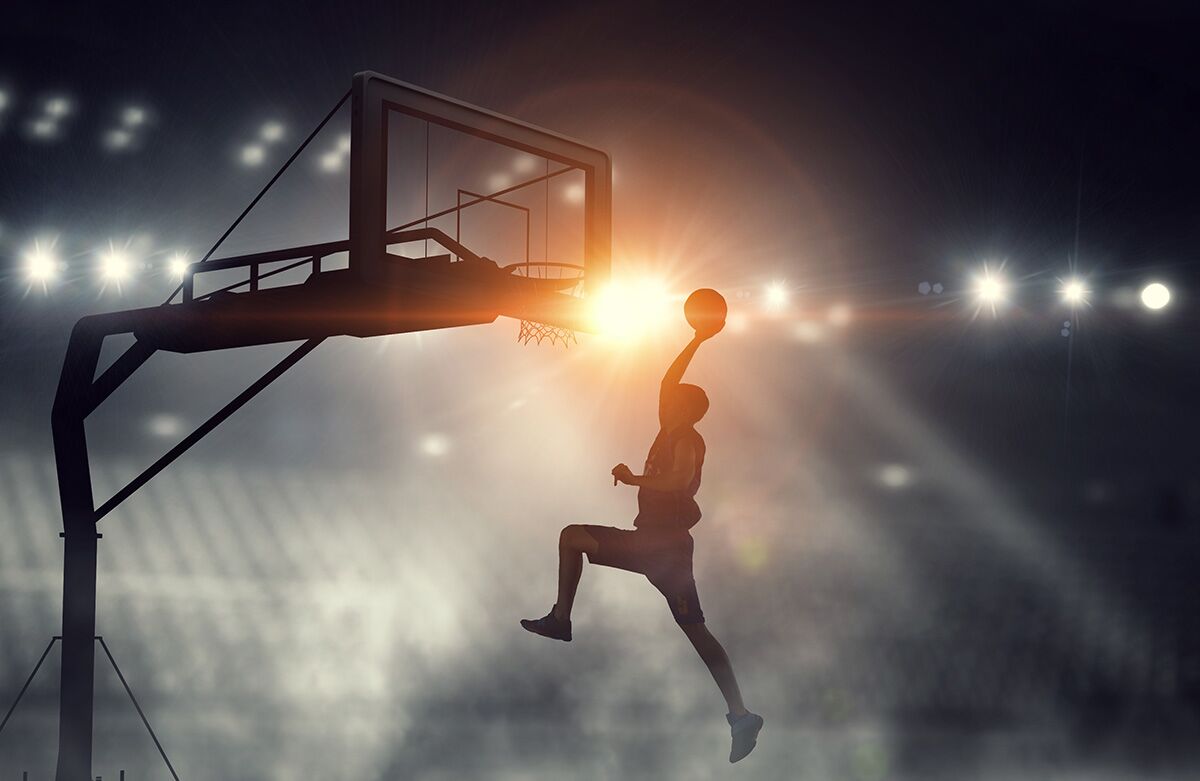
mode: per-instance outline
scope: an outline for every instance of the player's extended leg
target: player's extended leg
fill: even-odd
[[[709,631],[704,623],[681,623],[680,626],[708,668],[727,703],[729,710],[727,717],[732,732],[733,742],[729,762],[736,762],[746,756],[755,747],[758,733],[763,725],[763,718],[746,710],[729,657],[721,644]]]
[[[529,631],[549,637],[567,641],[571,639],[570,615],[582,570],[584,553],[595,554],[599,548],[598,542],[582,525],[571,524],[562,529],[559,540],[558,598],[550,613],[541,619],[523,619],[520,624]]]
[[[705,623],[679,624],[709,670],[726,701],[731,714],[738,718],[747,713],[731,663],[725,650],[718,640],[709,631]]]

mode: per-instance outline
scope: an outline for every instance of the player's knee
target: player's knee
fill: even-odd
[[[562,549],[581,550],[583,546],[583,538],[586,533],[582,526],[577,524],[571,524],[566,526],[561,530],[559,540],[559,547]]]

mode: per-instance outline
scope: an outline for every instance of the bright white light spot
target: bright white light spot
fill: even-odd
[[[850,322],[852,314],[849,305],[838,303],[829,308],[828,319],[831,324],[838,327],[844,327]]]
[[[648,277],[640,279],[612,282],[593,297],[589,296],[592,322],[597,333],[615,341],[628,343],[635,342],[648,335],[654,335],[664,328],[678,308],[663,279]]]
[[[116,249],[111,248],[101,256],[101,273],[107,280],[118,282],[127,277],[131,269],[131,263],[127,255],[121,250]]]
[[[48,99],[43,106],[46,114],[51,117],[58,118],[63,117],[70,113],[72,106],[71,102],[65,97],[58,96]]]
[[[513,183],[512,177],[508,174],[499,172],[491,175],[488,179],[487,184],[489,191],[493,192],[507,188]]]
[[[159,437],[165,438],[178,436],[183,430],[183,421],[177,416],[166,414],[156,414],[149,417],[147,424],[147,428],[152,435]]]
[[[573,184],[566,188],[563,193],[563,197],[567,202],[576,204],[581,203],[585,200],[585,189],[583,185],[579,184]]]
[[[764,298],[766,308],[770,311],[777,312],[782,310],[786,305],[789,299],[790,293],[782,281],[775,281],[768,285],[765,290]]]
[[[265,160],[265,151],[263,147],[257,144],[250,144],[242,148],[241,155],[241,161],[244,165],[251,166],[258,166]]]
[[[989,307],[994,315],[998,307],[1007,301],[1008,289],[1007,283],[998,273],[991,270],[985,264],[982,274],[976,277],[974,284],[974,290],[979,307]]]
[[[130,131],[123,129],[114,129],[105,134],[104,142],[106,147],[112,150],[119,150],[126,149],[132,144],[133,136]]]
[[[181,253],[177,253],[170,258],[168,262],[168,271],[175,277],[182,278],[186,272],[189,262],[187,256]]]
[[[1074,278],[1063,281],[1060,287],[1060,296],[1065,303],[1072,306],[1086,303],[1090,291],[1082,280]]]
[[[748,329],[749,323],[747,316],[741,312],[730,312],[727,316],[725,330],[732,333],[743,333]]]
[[[319,166],[323,171],[330,172],[341,170],[343,158],[339,152],[333,151],[322,155],[319,160]]]
[[[34,245],[24,253],[24,259],[28,276],[33,281],[46,283],[56,277],[60,266],[60,262],[54,252],[52,243],[48,246],[42,246],[40,241],[35,240]]]
[[[337,141],[337,149],[341,152],[349,152],[351,148],[351,136],[348,134],[342,134]]]
[[[419,444],[419,448],[422,454],[432,458],[439,458],[447,454],[450,448],[450,443],[448,438],[444,435],[436,433],[431,433],[423,437]]]
[[[825,329],[821,324],[810,320],[800,320],[793,327],[793,334],[797,340],[810,344],[816,343],[822,340],[825,335]]]
[[[977,294],[983,302],[994,303],[1003,300],[1005,293],[1005,288],[1002,282],[998,278],[987,276],[980,280],[977,287]]]
[[[913,481],[913,476],[910,470],[902,464],[888,464],[883,466],[878,470],[877,477],[878,481],[884,486],[893,490],[900,490],[909,486]]]
[[[531,155],[521,154],[514,158],[513,165],[513,170],[518,173],[523,174],[529,174],[537,167],[537,159]]]
[[[141,126],[146,120],[146,112],[144,108],[137,106],[128,106],[121,112],[121,120],[124,125],[131,127]]]
[[[30,131],[34,137],[42,139],[48,139],[57,135],[58,126],[56,121],[51,118],[39,118],[30,123]]]
[[[931,284],[927,281],[921,281],[918,286],[918,291],[920,295],[927,295],[931,292],[932,288]]]
[[[1140,298],[1143,305],[1149,309],[1154,310],[1160,310],[1167,306],[1170,301],[1171,295],[1169,288],[1162,283],[1154,282],[1145,286],[1141,291]]]
[[[285,128],[282,123],[275,121],[271,121],[264,124],[260,131],[260,135],[263,140],[269,143],[273,143],[281,139],[285,132]]]

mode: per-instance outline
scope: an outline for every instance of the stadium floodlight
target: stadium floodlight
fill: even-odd
[[[109,131],[105,134],[104,139],[105,146],[111,150],[118,150],[127,149],[132,143],[134,139],[133,134],[127,130],[122,128],[118,128]]]
[[[892,490],[901,490],[910,486],[913,481],[913,476],[909,468],[901,464],[884,464],[877,472],[877,479],[885,487]]]
[[[330,172],[339,170],[342,166],[343,162],[343,156],[334,150],[333,152],[328,152],[322,155],[319,161],[320,168],[324,171]]]
[[[767,286],[765,290],[765,304],[767,309],[771,311],[779,311],[787,304],[789,297],[789,292],[785,285],[782,281],[774,281]]]
[[[111,248],[101,256],[101,274],[107,281],[119,282],[127,277],[130,271],[130,262],[127,255],[123,251]]]
[[[1170,289],[1164,284],[1157,282],[1152,282],[1144,287],[1141,292],[1140,297],[1142,304],[1148,309],[1157,311],[1166,307],[1170,301],[1171,297]]]
[[[445,435],[437,433],[432,433],[425,436],[420,440],[419,447],[423,455],[432,458],[439,458],[447,454],[450,449],[450,441]]]
[[[1001,279],[993,275],[986,274],[977,282],[976,289],[976,293],[981,302],[985,303],[994,304],[1002,301],[1006,298],[1007,287]]]
[[[181,278],[185,275],[189,262],[187,256],[182,253],[177,253],[168,260],[168,269],[173,277]]]
[[[1059,290],[1060,296],[1064,303],[1073,306],[1087,303],[1090,291],[1084,282],[1078,278],[1071,278],[1063,280]]]
[[[129,127],[135,127],[143,124],[146,120],[146,110],[139,106],[127,106],[121,113],[121,120],[123,124]]]
[[[72,109],[72,105],[69,99],[61,96],[57,96],[48,99],[45,103],[44,109],[47,116],[57,118],[63,117],[70,113]]]
[[[53,137],[57,134],[58,126],[56,120],[50,117],[43,117],[32,121],[29,126],[30,131],[35,138],[44,139],[48,139]]]
[[[280,140],[284,136],[285,128],[283,124],[277,121],[269,121],[263,125],[260,131],[260,135],[263,140],[269,143],[273,143]]]
[[[31,281],[39,282],[43,284],[52,280],[56,277],[59,269],[60,263],[52,247],[43,247],[40,242],[35,241],[33,246],[24,253],[24,257],[27,274]]]
[[[240,158],[243,164],[250,167],[254,167],[262,164],[265,158],[265,150],[261,145],[255,144],[250,144],[243,147],[241,151]]]
[[[994,271],[985,264],[981,274],[977,275],[974,281],[973,288],[979,310],[987,306],[995,316],[999,307],[1007,302],[1008,298],[1009,288],[1007,281],[998,271]]]

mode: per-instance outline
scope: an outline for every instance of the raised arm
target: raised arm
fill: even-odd
[[[685,372],[701,343],[707,338],[697,334],[681,352],[672,363],[663,377],[660,389],[659,410],[660,425],[664,424],[664,413],[669,394],[681,381]]]

